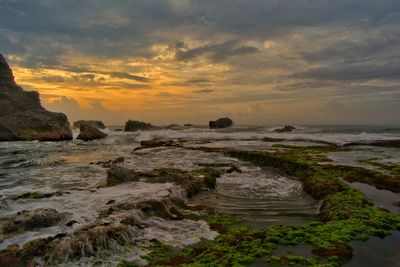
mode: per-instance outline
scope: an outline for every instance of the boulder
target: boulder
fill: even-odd
[[[0,118],[0,141],[33,140],[51,141],[62,140],[72,140],[72,134],[69,123],[66,116],[61,113],[50,112],[43,108],[40,102],[39,94],[35,91],[25,91],[15,83],[14,77],[12,71],[4,58],[0,53],[0,105],[1,109]]]
[[[73,127],[79,129],[83,123],[84,124],[85,124],[98,129],[104,129],[106,128],[103,122],[102,121],[94,120],[78,120],[73,123]]]
[[[102,139],[106,137],[108,135],[93,127],[86,124],[81,124],[80,128],[80,132],[77,138],[85,141],[89,141],[97,139]]]
[[[16,232],[20,233],[31,229],[47,227],[53,226],[57,224],[65,218],[65,214],[61,213],[54,209],[46,208],[41,208],[34,210],[25,210],[17,213],[17,214],[7,218],[3,224],[1,229],[3,233],[16,233]]]
[[[214,121],[210,121],[209,124],[209,128],[211,129],[215,129],[231,127],[233,125],[233,121],[229,118],[219,118],[218,120]]]
[[[153,129],[157,128],[149,123],[147,123],[140,121],[132,120],[128,120],[126,123],[125,127],[125,131],[131,131],[148,130],[155,130]]]
[[[281,133],[286,132],[290,132],[296,129],[295,127],[287,125],[283,126],[285,127],[279,128],[274,130],[274,132]]]

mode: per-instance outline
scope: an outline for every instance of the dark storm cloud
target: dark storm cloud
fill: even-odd
[[[312,68],[304,72],[293,75],[294,77],[301,78],[310,78],[320,80],[329,80],[348,81],[371,80],[377,79],[390,80],[400,80],[400,64],[396,62],[389,62],[391,63],[379,64],[364,65],[358,64],[347,64],[327,66],[326,67]]]
[[[240,42],[237,40],[230,40],[225,42],[217,44],[207,45],[190,49],[180,49],[176,51],[176,59],[181,61],[185,61],[190,60],[197,57],[205,55],[209,57],[212,61],[221,61],[232,56],[244,55],[246,54],[255,53],[259,51],[256,47],[248,46],[240,46]]]
[[[371,58],[379,56],[383,56],[391,52],[396,52],[397,55],[400,55],[400,33],[396,30],[394,33],[390,32],[389,33],[385,32],[378,35],[372,38],[368,35],[364,38],[360,40],[353,40],[349,39],[336,42],[329,46],[320,50],[313,52],[308,52],[302,53],[303,59],[310,61],[339,60],[349,61],[354,60],[360,61],[366,58]]]
[[[298,83],[306,89],[321,83],[308,81],[310,80],[342,82],[365,81],[374,79],[389,80],[399,79],[399,65],[394,61],[400,57],[400,34],[398,28],[400,21],[400,1],[396,0],[317,0],[267,0],[263,1],[247,0],[220,1],[214,0],[191,1],[179,0],[135,0],[131,1],[81,0],[32,0],[28,1],[16,0],[0,0],[0,53],[16,55],[20,66],[31,68],[52,67],[82,74],[96,72],[83,64],[75,66],[63,61],[66,55],[82,54],[102,59],[115,59],[124,60],[129,57],[141,57],[149,59],[157,55],[152,46],[158,44],[175,44],[170,47],[175,54],[175,58],[171,59],[184,63],[200,58],[206,58],[214,62],[228,62],[241,77],[234,77],[228,81],[244,81],[242,85],[251,83],[259,79],[266,83],[276,79],[258,71],[268,68],[273,69],[275,63],[269,63],[269,54],[259,46],[252,45],[250,41],[257,41],[261,44],[266,40],[287,40],[296,35],[302,35],[308,42],[296,44],[285,52],[290,53],[284,60],[298,57],[304,64],[300,66],[299,61],[283,62],[296,70],[286,70],[297,74],[282,76],[299,79]],[[131,70],[98,73],[145,83],[152,82],[148,78],[133,74]],[[186,84],[193,85],[207,83],[207,79],[185,76]],[[152,88],[148,85],[127,85],[129,89]],[[312,35],[313,30],[325,33],[323,41],[318,35]],[[263,56],[265,60],[258,64],[253,61],[258,55]],[[58,76],[48,81],[61,81]],[[197,41],[192,45],[187,39]],[[95,77],[85,77],[89,81]],[[346,29],[352,34],[343,33]],[[334,39],[343,34],[342,38]]]
[[[156,42],[176,42],[176,36],[194,36],[205,39],[225,33],[236,35],[238,39],[255,38],[265,38],[284,35],[303,27],[329,27],[340,25],[349,25],[362,29],[397,23],[399,19],[400,1],[394,0],[377,1],[373,0],[314,1],[304,0],[292,1],[288,0],[250,1],[217,1],[213,0],[193,1],[162,0],[158,1],[124,1],[72,0],[68,1],[56,0],[49,1],[35,0],[26,1],[16,0],[1,0],[0,5],[0,29],[12,32],[17,38],[14,43],[6,42],[1,44],[4,53],[42,54],[48,51],[46,58],[59,56],[60,50],[53,46],[39,46],[28,49],[32,40],[45,37],[56,43],[70,44],[74,49],[90,54],[111,57],[120,57],[131,55],[151,56],[152,52],[147,48]],[[210,51],[214,60],[221,60],[232,55],[254,52],[256,48],[247,46],[231,48],[232,43],[229,42],[197,48],[178,53],[177,59],[189,59]],[[215,51],[227,46],[229,50],[225,53]],[[51,59],[48,64],[59,64],[57,59]],[[32,55],[28,61],[38,61]],[[180,4],[187,2],[187,7]]]

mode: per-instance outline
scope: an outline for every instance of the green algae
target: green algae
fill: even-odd
[[[400,217],[395,215],[384,209],[375,207],[362,193],[352,188],[340,178],[348,177],[356,172],[361,172],[359,168],[325,165],[318,164],[320,158],[312,155],[335,151],[342,148],[322,147],[311,147],[278,151],[274,153],[262,152],[230,151],[229,155],[258,165],[275,167],[301,179],[304,186],[304,190],[316,199],[323,200],[319,215],[320,220],[301,226],[283,225],[254,230],[247,227],[226,221],[217,215],[194,219],[205,219],[211,226],[218,225],[215,229],[221,234],[213,241],[205,241],[185,249],[180,252],[160,261],[149,261],[149,266],[244,266],[249,265],[257,259],[262,257],[266,262],[272,266],[341,266],[352,258],[352,249],[348,243],[357,240],[364,241],[373,235],[382,238],[389,235],[391,231],[400,229]],[[311,257],[306,257],[289,255],[285,256],[277,256],[273,254],[273,250],[280,246],[294,246],[307,243],[313,247]]]
[[[396,163],[383,162],[381,161],[377,158],[369,158],[371,159],[358,160],[362,163],[371,165],[378,168],[379,169],[384,171],[388,171],[392,174],[395,175],[399,175],[400,173],[400,164]]]

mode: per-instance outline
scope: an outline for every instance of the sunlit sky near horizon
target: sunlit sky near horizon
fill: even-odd
[[[66,113],[71,121],[79,119],[101,119],[107,124],[123,124],[128,118],[147,121],[157,124],[182,123],[206,124],[209,120],[228,115],[238,124],[400,124],[400,1],[396,0],[270,0],[260,1],[176,0],[116,1],[96,0],[0,0],[0,53],[4,54],[13,69],[16,80],[25,90],[40,91],[42,104],[48,109]]]

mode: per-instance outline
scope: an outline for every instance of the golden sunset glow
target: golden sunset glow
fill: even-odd
[[[91,119],[98,117],[112,124],[121,124],[129,118],[164,124],[190,122],[204,124],[212,117],[231,116],[239,123],[274,124],[284,119],[287,123],[336,123],[367,122],[366,113],[375,118],[377,122],[394,120],[392,109],[398,110],[397,64],[390,60],[396,56],[397,28],[389,21],[364,31],[354,16],[364,17],[365,13],[347,16],[340,20],[328,22],[323,17],[314,19],[304,15],[314,8],[320,12],[344,12],[339,7],[327,5],[313,6],[303,3],[289,4],[283,16],[297,20],[281,21],[283,14],[273,12],[274,6],[267,1],[242,8],[238,4],[223,8],[216,3],[203,4],[187,0],[171,0],[156,2],[124,4],[99,3],[92,5],[85,3],[80,11],[72,4],[55,5],[43,1],[41,11],[29,12],[29,5],[8,4],[26,26],[41,17],[45,18],[47,27],[38,25],[32,32],[13,30],[14,25],[3,23],[0,30],[3,37],[4,53],[12,66],[18,83],[26,89],[39,91],[43,105],[53,111],[65,112],[71,121],[82,118]],[[49,14],[59,14],[57,24]],[[78,12],[79,16],[70,17],[72,12]]]

